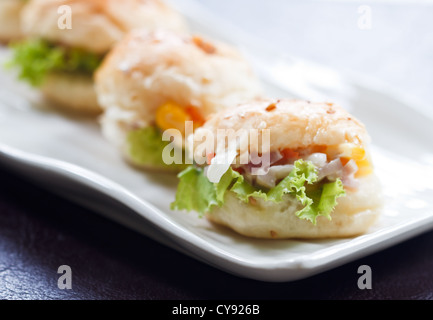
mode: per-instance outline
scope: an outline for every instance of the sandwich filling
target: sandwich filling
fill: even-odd
[[[146,165],[180,171],[188,167],[182,163],[185,156],[185,151],[182,145],[175,145],[182,152],[174,153],[174,156],[178,155],[174,162],[169,164],[163,160],[163,151],[172,141],[163,141],[163,131],[175,129],[182,135],[182,141],[185,137],[185,123],[190,120],[193,124],[193,130],[201,126],[205,122],[200,113],[199,108],[191,106],[185,107],[170,101],[163,104],[157,108],[155,115],[155,121],[148,126],[138,129],[131,130],[128,134],[128,151],[130,156],[134,163],[141,165]]]
[[[79,48],[73,48],[54,43],[41,39],[28,39],[11,45],[13,52],[12,58],[7,65],[10,67],[17,67],[19,70],[19,78],[28,82],[33,86],[38,87],[42,85],[47,74],[52,73],[69,73],[74,72],[87,75],[91,77],[102,61],[104,55],[98,55]]]
[[[289,149],[280,150],[271,152],[268,163],[263,163],[256,165],[252,158],[249,163],[240,165],[234,161],[217,182],[211,182],[207,175],[212,165],[212,158],[216,155],[210,155],[207,165],[202,166],[192,165],[179,174],[179,183],[175,201],[170,205],[173,210],[195,210],[201,215],[211,212],[213,208],[223,206],[226,192],[233,192],[239,200],[253,206],[257,204],[257,199],[279,203],[289,196],[299,202],[299,210],[295,213],[299,218],[309,220],[315,225],[319,216],[324,216],[331,220],[331,214],[337,204],[337,199],[345,195],[347,191],[356,191],[359,178],[372,173],[372,166],[363,147],[348,143],[335,146],[315,146],[295,150]],[[258,167],[259,165],[261,170],[252,170]]]

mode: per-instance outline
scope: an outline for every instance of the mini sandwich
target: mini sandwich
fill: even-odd
[[[195,211],[216,223],[231,228],[241,234],[252,237],[281,239],[288,238],[314,238],[347,237],[365,233],[378,217],[381,206],[381,188],[374,171],[368,147],[369,137],[363,124],[339,106],[331,103],[316,103],[294,100],[263,100],[244,104],[234,109],[224,110],[214,115],[188,139],[193,148],[195,163],[180,173],[176,198],[171,207],[175,210]],[[209,138],[202,143],[195,143],[196,135]]]
[[[186,28],[182,17],[159,0],[127,0],[123,1],[107,0],[30,0],[22,11],[21,17],[22,29],[27,39],[12,45],[14,54],[10,65],[18,67],[20,71],[19,77],[41,90],[46,97],[57,105],[66,109],[91,113],[97,113],[101,111],[94,92],[93,75],[104,57],[114,44],[121,40],[126,32],[135,28],[144,28],[151,30],[158,28],[164,28],[184,31]]]
[[[185,134],[201,126],[209,115],[217,111],[260,96],[262,91],[258,80],[255,76],[252,69],[243,56],[232,46],[201,37],[162,30],[151,32],[143,30],[133,30],[112,50],[96,74],[95,82],[98,100],[104,111],[101,117],[102,132],[106,138],[119,148],[128,162],[140,168],[162,171],[180,171],[183,166],[165,161],[163,151],[171,141],[163,141],[163,132],[176,131],[182,137],[173,142],[178,150],[183,148]],[[190,130],[185,126],[190,123]],[[182,160],[182,153],[178,159]]]
[[[0,42],[5,43],[16,40],[21,39],[22,35],[20,23],[20,13],[27,1],[25,0],[0,0]]]

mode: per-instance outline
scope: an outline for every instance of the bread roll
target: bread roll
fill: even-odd
[[[170,7],[160,0],[34,0],[30,0],[22,12],[22,30],[29,37],[41,37],[54,43],[58,43],[72,47],[78,47],[94,53],[104,54],[130,30],[137,28],[144,28],[148,30],[154,30],[160,28],[174,30],[181,32],[187,29],[186,24],[181,16]],[[60,6],[69,6],[72,16],[70,29],[59,28],[59,20],[63,23],[62,14],[58,11]]]
[[[160,0],[126,0],[122,1],[112,0],[30,0],[21,12],[22,30],[26,37],[45,40],[51,44],[65,48],[76,48],[103,58],[114,45],[130,30],[137,28],[142,28],[146,30],[154,30],[159,28],[175,30],[179,32],[185,32],[187,28],[184,18]],[[96,114],[102,111],[97,101],[92,82],[93,74],[84,75],[80,72],[57,70],[51,74],[48,74],[41,88],[46,97],[56,103],[62,108],[85,113]],[[66,24],[70,21],[70,29]],[[70,11],[70,19],[67,17]]]
[[[49,73],[41,87],[41,90],[46,98],[55,104],[59,109],[63,109],[66,111],[72,111],[72,112],[91,115],[100,113],[100,108],[96,98],[93,80],[90,76],[82,74]]]
[[[130,159],[127,136],[131,131],[147,127],[157,127],[161,131],[173,128],[181,130],[184,126],[184,120],[192,120],[196,124],[198,118],[202,119],[219,110],[232,107],[243,101],[254,99],[262,94],[261,86],[251,67],[242,55],[232,46],[205,38],[163,30],[148,32],[144,30],[134,30],[127,35],[110,53],[96,73],[95,81],[98,100],[104,111],[101,120],[102,129],[105,136],[122,150],[127,158]],[[158,125],[158,113],[169,102],[173,113],[169,109],[162,117],[171,118],[175,111],[179,120],[176,124]],[[192,107],[194,114],[189,113]]]
[[[259,141],[261,136],[262,129],[271,129],[270,147],[272,151],[286,148],[295,149],[318,145],[338,145],[344,143],[354,143],[362,146],[368,144],[370,139],[363,124],[341,107],[332,103],[322,103],[299,100],[275,100],[263,99],[244,104],[224,111],[214,115],[204,124],[203,129],[211,131],[216,140],[218,129],[231,129],[235,131],[255,129],[259,130]],[[242,152],[251,151],[251,145],[246,145],[249,150],[239,150]]]
[[[331,103],[315,103],[307,101],[283,99],[279,100],[264,99],[243,104],[236,108],[224,110],[212,115],[202,127],[196,130],[192,138],[197,135],[210,137],[214,140],[194,144],[195,175],[205,175],[215,186],[208,185],[202,199],[185,200],[186,188],[196,188],[184,181],[181,173],[178,194],[184,194],[184,199],[177,197],[171,208],[181,210],[200,209],[211,221],[228,227],[243,235],[258,238],[284,239],[291,238],[330,238],[355,236],[366,232],[379,216],[382,204],[381,188],[379,180],[374,173],[369,147],[370,137],[362,123],[338,105]],[[234,156],[224,164],[214,161],[222,155],[230,153],[229,144],[224,142],[230,135],[220,135],[231,130],[235,132],[240,141],[236,146]],[[255,162],[253,154],[269,155],[268,161]],[[233,181],[227,180],[227,171],[232,169]],[[252,131],[257,133],[257,140],[249,138]],[[296,172],[303,164],[308,170]],[[218,173],[217,167],[222,165],[224,170]],[[247,162],[240,162],[245,153]],[[223,201],[219,198],[224,187]],[[203,180],[189,179],[194,182],[200,180],[203,189]],[[294,185],[301,179],[303,185]],[[207,161],[203,163],[201,159],[207,156]],[[214,187],[216,195],[210,196]],[[200,191],[193,197],[201,197]],[[269,137],[267,142],[261,138]]]

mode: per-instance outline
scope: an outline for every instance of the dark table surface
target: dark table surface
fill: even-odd
[[[428,232],[377,253],[303,280],[284,283],[268,283],[245,279],[230,275],[186,256],[104,218],[97,214],[42,189],[18,174],[0,166],[0,298],[7,299],[433,299],[433,232]],[[372,29],[364,32],[348,26],[351,22],[356,26],[358,4],[345,4],[339,1],[330,3],[306,1],[298,2],[270,1],[267,7],[261,7],[259,1],[249,2],[248,10],[242,10],[242,1],[233,2],[229,10],[219,1],[205,0],[206,4],[216,13],[223,14],[246,30],[273,42],[283,50],[291,49],[293,53],[342,70],[348,69],[365,72],[387,82],[427,104],[433,101],[430,94],[433,80],[431,53],[433,48],[431,5],[387,5],[370,0],[374,20]],[[72,268],[72,290],[58,289],[58,266],[67,264]],[[372,289],[360,290],[357,284],[360,276],[357,272],[359,265],[369,265],[372,271]],[[260,28],[253,22],[259,11],[262,22]],[[307,21],[301,34],[296,26],[301,21]],[[324,50],[311,50],[313,45]],[[353,20],[346,20],[350,13]],[[351,49],[342,52],[342,47]],[[284,34],[285,41],[279,41]]]

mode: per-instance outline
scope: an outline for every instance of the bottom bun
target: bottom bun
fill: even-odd
[[[146,171],[156,173],[161,173],[176,174],[180,172],[186,168],[172,165],[164,165],[166,166],[160,165],[155,165],[139,163],[132,158],[129,152],[125,150],[123,153],[124,160],[131,166],[141,171]]]
[[[239,200],[233,192],[226,192],[224,205],[207,214],[207,218],[211,221],[228,227],[243,235],[258,238],[286,239],[291,238],[334,238],[355,236],[366,232],[374,223],[380,214],[382,201],[379,182],[376,176],[370,175],[360,180],[360,186],[356,192],[346,191],[346,196],[337,199],[338,203],[331,215],[331,220],[322,216],[318,217],[316,225],[307,220],[298,218],[295,213],[301,208],[298,201],[290,195],[286,195],[280,203],[268,202],[261,199],[256,199],[255,204],[246,203]]]
[[[100,113],[102,110],[97,101],[96,93],[94,89],[94,84],[91,76],[80,74],[52,73],[47,75],[41,88],[43,93],[46,98],[54,103],[58,107],[65,110],[70,111],[83,113],[96,114]]]

